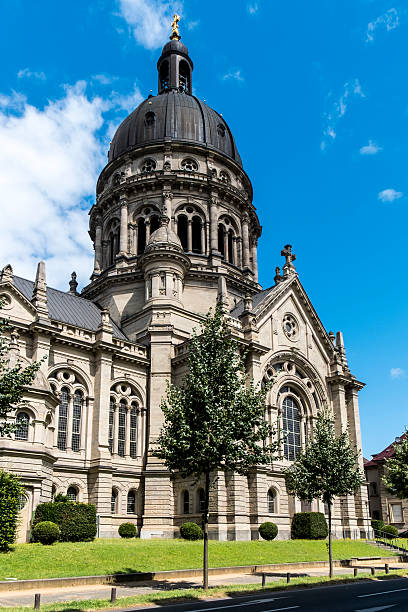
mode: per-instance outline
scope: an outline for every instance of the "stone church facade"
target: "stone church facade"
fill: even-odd
[[[158,95],[148,97],[118,128],[97,184],[96,200],[90,211],[90,234],[95,250],[94,267],[90,282],[79,295],[74,273],[67,293],[47,287],[45,265],[40,262],[34,282],[16,276],[9,264],[2,269],[0,294],[5,301],[4,312],[12,324],[11,361],[44,359],[34,384],[26,391],[26,403],[15,411],[18,427],[13,439],[0,438],[0,466],[20,475],[25,486],[20,539],[28,538],[31,513],[36,505],[62,492],[73,500],[96,503],[100,537],[116,537],[119,523],[134,521],[142,538],[178,536],[179,525],[189,519],[200,522],[203,496],[201,483],[171,477],[160,461],[150,454],[164,420],[159,406],[169,380],[180,383],[185,373],[191,335],[218,298],[226,306],[232,334],[248,352],[248,372],[256,382],[274,378],[264,414],[271,423],[279,421],[287,436],[279,463],[254,468],[248,476],[224,473],[214,475],[210,505],[210,537],[225,540],[258,538],[258,524],[270,519],[279,525],[279,538],[289,538],[292,513],[310,508],[287,495],[281,469],[294,459],[313,428],[318,410],[325,405],[333,410],[338,431],[348,426],[353,444],[361,451],[358,393],[363,386],[350,372],[341,333],[327,333],[298,278],[290,245],[283,247],[284,269],[275,268],[274,285],[263,290],[258,283],[257,244],[262,231],[253,201],[252,185],[243,168],[232,133],[224,118],[192,94],[193,64],[186,47],[175,37],[165,45],[158,63]],[[355,495],[336,500],[334,525],[338,533],[361,537],[367,526],[367,494],[364,486]],[[311,507],[325,512],[322,502],[314,502]]]

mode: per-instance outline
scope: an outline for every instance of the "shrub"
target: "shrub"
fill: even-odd
[[[136,537],[137,533],[137,531],[136,527],[133,523],[127,522],[120,524],[118,531],[120,537],[125,538],[131,538]]]
[[[380,520],[373,519],[371,522],[371,527],[373,528],[375,537],[376,536],[381,534],[378,533],[383,530],[385,525],[384,521]]]
[[[51,502],[38,505],[36,509],[33,525],[45,521],[50,521],[56,523],[59,527],[61,531],[60,541],[90,541],[94,539],[97,533],[96,514],[96,508],[94,504],[56,502]]]
[[[277,536],[278,532],[278,528],[276,524],[272,522],[263,522],[259,527],[259,532],[261,536],[264,540],[272,540]]]
[[[381,535],[391,539],[397,536],[398,536],[398,529],[392,525],[385,525],[382,530],[383,533]]]
[[[61,530],[56,523],[49,521],[44,521],[36,524],[32,532],[33,539],[35,542],[39,542],[44,545],[50,545],[59,540],[61,534]]]
[[[68,498],[67,496],[62,494],[63,493],[58,493],[54,498],[53,502],[59,502],[68,503]]]
[[[17,477],[12,474],[0,470],[0,551],[7,551],[10,545],[15,542],[18,521],[19,505],[19,500],[20,496],[24,491]]]
[[[193,522],[186,522],[181,525],[180,529],[180,533],[182,538],[188,540],[197,540],[202,539],[203,535],[202,530],[200,526]]]
[[[325,539],[328,535],[328,528],[325,516],[319,512],[301,512],[295,514],[292,520],[291,531],[292,539]]]

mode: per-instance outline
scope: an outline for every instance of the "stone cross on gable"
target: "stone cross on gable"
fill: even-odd
[[[283,267],[283,273],[284,277],[286,277],[291,274],[295,273],[295,267],[292,262],[296,260],[296,256],[292,251],[292,246],[288,244],[289,245],[285,245],[284,249],[281,251],[281,255],[285,257],[286,261]]]

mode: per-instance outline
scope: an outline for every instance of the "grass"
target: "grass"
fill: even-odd
[[[328,577],[305,577],[293,578],[289,585],[283,581],[269,582],[264,589],[259,585],[232,585],[212,587],[207,592],[202,589],[183,589],[166,592],[118,598],[115,603],[111,603],[109,599],[87,600],[45,604],[40,607],[43,612],[73,612],[80,611],[114,609],[135,606],[165,605],[173,603],[209,599],[213,597],[222,598],[255,594],[260,591],[265,592],[288,590],[304,587],[326,586],[362,580],[385,580],[399,576],[407,576],[407,570],[398,570],[387,575],[381,572],[377,573],[375,579],[368,573],[360,573],[356,579],[352,574],[337,576],[332,579]],[[1,612],[25,612],[33,606],[1,608]]]
[[[99,539],[92,542],[72,543],[58,543],[51,546],[44,546],[40,544],[16,544],[9,553],[0,554],[0,580],[7,578],[25,579],[79,576],[134,572],[198,568],[202,567],[202,542],[190,542],[182,540]],[[325,541],[288,540],[284,541],[217,542],[209,541],[209,567],[233,566],[257,564],[298,562],[305,561],[324,561],[328,560],[327,545]],[[375,556],[392,556],[392,552],[385,552],[364,541],[348,540],[338,540],[333,543],[333,557],[338,560],[352,557]]]

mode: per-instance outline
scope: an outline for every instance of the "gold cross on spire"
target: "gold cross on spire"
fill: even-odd
[[[173,18],[173,20],[171,24],[172,29],[172,33],[170,37],[170,40],[180,40],[181,36],[180,37],[179,29],[178,25],[180,20],[180,16],[176,13]]]

